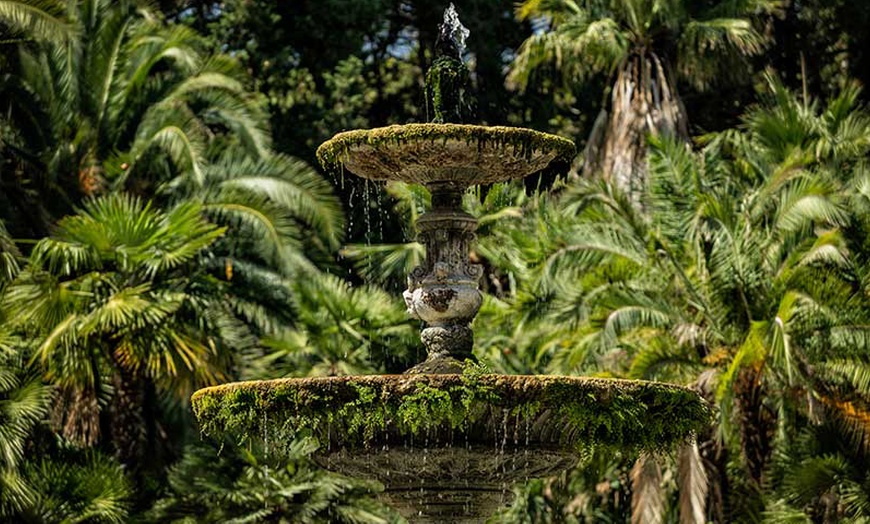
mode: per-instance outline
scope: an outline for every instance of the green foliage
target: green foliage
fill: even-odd
[[[0,4],[0,19],[6,27],[14,30],[25,38],[62,42],[73,33],[74,29],[64,17],[63,3],[56,0],[3,0]],[[0,38],[7,41],[11,35],[0,31]]]
[[[309,440],[302,439],[285,446],[283,455],[266,454],[259,448],[247,451],[228,442],[221,450],[203,443],[187,446],[181,459],[168,472],[168,489],[147,515],[147,521],[181,523],[268,522],[381,524],[397,521],[392,511],[369,498],[378,487],[324,472],[311,463],[308,457],[315,448]]]
[[[748,3],[718,2],[711,3],[640,1],[611,2],[597,1],[581,3],[570,0],[545,1],[527,0],[517,7],[517,16],[522,19],[541,17],[546,20],[546,29],[528,38],[520,48],[511,73],[511,80],[524,87],[530,80],[530,75],[544,64],[555,62],[556,67],[565,78],[582,80],[591,75],[600,73],[611,74],[632,54],[647,54],[670,58],[681,78],[698,89],[705,90],[716,77],[737,76],[739,69],[722,69],[723,64],[738,65],[740,56],[751,56],[761,52],[766,40],[753,24],[751,17],[776,11],[779,3],[773,0]]]
[[[59,222],[54,236],[42,239],[31,252],[28,267],[9,285],[4,297],[4,307],[13,320],[13,325],[35,341],[34,360],[63,393],[61,402],[55,405],[56,413],[63,419],[66,436],[89,444],[98,438],[100,407],[96,400],[107,385],[112,372],[146,377],[162,388],[184,395],[195,384],[214,382],[223,372],[219,349],[225,340],[232,340],[232,317],[218,299],[216,283],[195,266],[199,258],[224,232],[204,219],[200,205],[187,203],[163,212],[133,197],[119,194],[88,201],[80,212]]]
[[[161,195],[178,204],[194,201],[201,203],[204,215],[213,222],[226,228],[227,232],[214,246],[206,263],[210,273],[225,281],[231,292],[229,300],[234,311],[260,336],[274,335],[289,325],[291,320],[287,305],[288,290],[299,277],[316,271],[315,263],[329,267],[343,232],[343,219],[339,203],[333,194],[331,185],[308,166],[298,159],[271,153],[258,158],[250,156],[237,148],[229,148],[214,162],[203,168],[201,181],[176,180],[166,185]]]
[[[94,451],[82,451],[62,448],[50,458],[33,459],[26,464],[24,472],[37,494],[31,505],[22,512],[28,522],[72,524],[82,522],[107,523],[123,523],[129,520],[132,494],[132,487],[122,468],[117,462]]]
[[[481,314],[499,318],[509,312],[532,337],[496,339],[501,353],[518,354],[517,365],[573,372],[699,382],[717,403],[723,445],[735,455],[728,471],[718,470],[734,486],[730,495],[748,501],[726,518],[735,520],[759,518],[765,510],[762,482],[773,455],[805,420],[819,419],[820,403],[855,447],[849,453],[861,453],[866,443],[865,399],[858,393],[864,381],[864,356],[855,361],[845,355],[866,355],[863,318],[865,295],[849,282],[862,282],[866,247],[849,232],[864,229],[866,209],[853,203],[866,176],[863,164],[870,128],[852,87],[826,104],[802,103],[771,76],[768,102],[747,114],[745,128],[703,138],[704,149],[694,152],[677,141],[650,139],[651,186],[642,201],[649,213],[640,213],[614,184],[580,182],[564,191],[559,200],[525,208],[526,219],[493,231],[494,257],[517,283],[513,293],[486,306]],[[822,512],[819,499],[802,498],[799,507]],[[525,264],[513,264],[500,253],[523,251]],[[816,483],[804,493],[817,492],[824,483]]]
[[[310,272],[288,286],[290,312],[293,317],[293,326],[283,329],[264,341],[267,351],[261,358],[249,363],[250,368],[243,373],[243,379],[259,379],[280,376],[327,376],[365,374],[386,370],[404,370],[414,364],[413,352],[420,343],[416,324],[409,319],[401,302],[378,288],[368,286],[352,287],[339,278],[326,274]]]
[[[37,495],[36,488],[21,470],[22,465],[27,457],[27,451],[29,437],[34,428],[47,415],[50,398],[50,390],[40,382],[38,378],[24,366],[20,354],[21,342],[5,331],[0,334],[0,516],[5,518],[15,514],[33,504]]]

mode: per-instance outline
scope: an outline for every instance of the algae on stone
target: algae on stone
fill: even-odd
[[[324,445],[343,449],[363,449],[385,445],[401,445],[424,437],[433,445],[461,438],[468,442],[493,442],[493,433],[523,441],[531,447],[577,451],[593,445],[613,446],[625,449],[661,450],[690,437],[709,423],[710,409],[696,393],[679,386],[637,381],[554,376],[458,375],[390,375],[276,380],[230,384],[199,390],[192,399],[194,411],[206,434],[230,433],[251,436],[272,435],[272,439],[311,433]]]

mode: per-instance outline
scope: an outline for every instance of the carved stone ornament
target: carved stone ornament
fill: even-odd
[[[408,288],[403,295],[410,315],[424,321],[426,325],[421,334],[422,341],[428,352],[428,361],[420,365],[427,372],[438,372],[442,363],[447,366],[439,372],[455,371],[455,366],[471,356],[473,337],[470,324],[482,305],[482,296],[477,286],[483,271],[481,265],[469,263],[469,250],[476,237],[477,220],[459,208],[464,187],[451,184],[429,184],[432,195],[433,210],[419,217],[417,224],[418,240],[426,246],[426,261],[411,272],[408,279]],[[421,372],[421,369],[412,368],[411,372]]]

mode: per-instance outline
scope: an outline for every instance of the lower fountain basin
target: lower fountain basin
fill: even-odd
[[[329,169],[344,169],[358,176],[373,180],[391,180],[422,184],[439,183],[452,183],[460,187],[492,183],[522,178],[545,169],[552,164],[568,165],[575,152],[574,143],[564,138],[523,128],[458,124],[405,124],[367,130],[357,130],[340,133],[319,147],[317,153],[320,164]]]
[[[515,481],[551,475],[575,465],[580,452],[597,445],[621,449],[664,450],[686,439],[709,423],[710,408],[696,393],[684,387],[652,382],[557,376],[516,376],[467,373],[463,374],[362,376],[286,379],[235,383],[202,389],[192,396],[193,409],[205,433],[233,435],[267,440],[273,449],[297,436],[315,436],[322,446],[315,459],[328,469],[356,477],[379,480],[385,487],[384,498],[414,522],[479,522],[509,501],[509,489]]]

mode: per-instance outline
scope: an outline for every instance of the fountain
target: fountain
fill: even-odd
[[[429,358],[401,375],[357,376],[291,379],[234,383],[200,390],[191,399],[204,433],[226,433],[260,439],[273,448],[298,436],[312,436],[322,445],[315,459],[325,468],[359,478],[379,480],[385,487],[382,497],[412,522],[480,522],[509,502],[508,489],[515,482],[554,474],[574,466],[581,452],[597,445],[624,450],[664,451],[707,424],[710,410],[697,394],[680,386],[641,381],[558,376],[514,376],[485,374],[473,361],[471,323],[483,301],[477,285],[483,268],[469,262],[469,249],[475,238],[476,220],[460,208],[462,193],[471,186],[516,179],[566,164],[574,154],[574,145],[566,139],[526,129],[469,125],[464,97],[468,73],[461,59],[467,29],[462,27],[451,4],[441,28],[436,58],[426,78],[432,122],[340,133],[317,149],[318,158],[326,168],[346,171],[371,180],[393,180],[424,184],[432,194],[432,210],[419,218],[416,227],[427,254],[425,262],[411,272],[404,297],[409,313],[425,323],[420,336]]]

